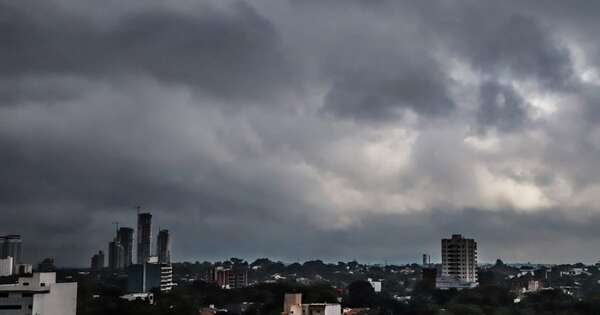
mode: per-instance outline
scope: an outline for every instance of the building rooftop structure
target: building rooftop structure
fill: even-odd
[[[56,274],[53,272],[44,272],[42,273],[35,273],[31,276],[27,277],[20,277],[17,283],[0,285],[0,314],[7,315],[29,315],[33,314],[38,315],[75,315],[77,302],[77,282],[65,283],[56,283]]]

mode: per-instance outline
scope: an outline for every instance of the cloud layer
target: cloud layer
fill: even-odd
[[[33,261],[52,255],[63,265],[85,265],[93,252],[106,246],[113,233],[112,221],[134,226],[136,204],[154,213],[155,225],[172,230],[175,259],[190,260],[267,256],[289,260],[317,258],[399,262],[415,262],[423,251],[438,255],[440,238],[458,232],[478,239],[481,259],[550,262],[595,261],[600,219],[600,171],[596,166],[600,152],[599,69],[600,44],[593,33],[600,7],[586,1],[562,2],[505,1],[493,4],[476,1],[218,1],[166,1],[89,3],[70,0],[0,1],[0,211],[0,232],[23,234],[26,257]]]

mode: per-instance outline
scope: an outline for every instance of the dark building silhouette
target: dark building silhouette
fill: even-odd
[[[22,264],[22,241],[20,235],[7,235],[5,236],[0,236],[0,259],[4,259],[8,257],[13,257],[13,264]]]
[[[123,267],[127,267],[133,264],[133,241],[134,229],[127,227],[120,227],[117,233],[117,239],[123,248]]]
[[[149,213],[139,213],[138,216],[137,241],[137,263],[142,264],[146,262],[151,255],[151,247],[152,215]]]
[[[91,269],[97,271],[101,270],[104,268],[105,262],[105,256],[103,252],[104,251],[99,251],[98,253],[92,256],[91,261]]]
[[[158,261],[161,263],[170,263],[171,249],[170,235],[168,230],[163,229],[159,231],[157,239],[157,251],[156,253],[158,257]]]
[[[109,243],[109,253],[108,251],[109,256],[108,261],[109,259],[109,268],[115,270],[124,268],[124,251],[123,247],[117,239],[115,239],[115,240]]]

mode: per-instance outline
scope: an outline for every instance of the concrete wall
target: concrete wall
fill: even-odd
[[[32,314],[41,315],[76,315],[77,295],[77,283],[57,283],[50,286],[50,292],[46,294],[36,294],[34,297],[33,310]]]

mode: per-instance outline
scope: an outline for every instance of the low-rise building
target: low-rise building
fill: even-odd
[[[0,285],[0,314],[5,315],[74,315],[76,314],[77,296],[77,283],[56,283],[56,275],[53,271],[46,273],[35,273],[30,277],[20,277],[17,283],[12,284]]]
[[[316,303],[302,304],[302,294],[298,293],[292,294],[285,294],[284,299],[284,306],[282,315],[341,315],[342,313],[341,305],[336,303]]]
[[[382,291],[382,281],[376,281],[371,278],[368,278],[367,280],[371,285],[373,288],[374,292],[379,293]]]

